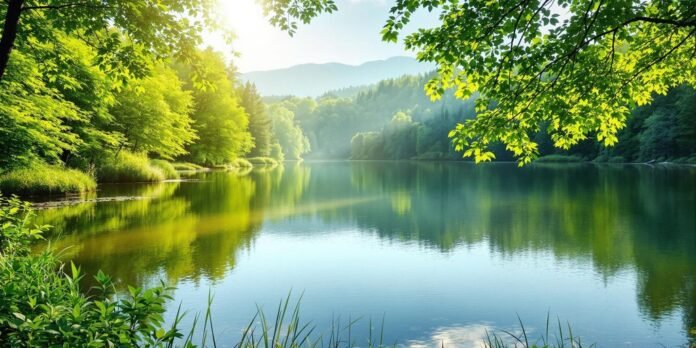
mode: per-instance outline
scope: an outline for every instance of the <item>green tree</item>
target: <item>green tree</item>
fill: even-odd
[[[395,42],[415,12],[422,9],[440,11],[440,25],[426,29],[420,29],[404,38],[406,49],[416,50],[418,60],[438,63],[438,75],[426,84],[426,93],[437,100],[448,89],[454,89],[457,97],[466,99],[477,91],[482,95],[477,102],[478,116],[459,125],[450,133],[457,150],[463,150],[466,157],[473,157],[477,162],[491,160],[495,157],[489,147],[499,142],[515,155],[521,164],[528,163],[538,155],[538,145],[532,137],[545,125],[555,147],[568,149],[591,136],[606,146],[614,145],[618,139],[618,132],[625,127],[632,106],[649,104],[655,94],[666,94],[669,88],[683,84],[696,85],[696,66],[693,55],[696,38],[696,2],[679,0],[617,1],[595,0],[528,0],[518,1],[496,0],[396,0],[382,32],[382,40]],[[291,14],[292,7],[273,6],[274,19]],[[284,21],[278,25],[285,30]]]
[[[304,153],[308,152],[310,148],[309,141],[295,120],[294,113],[283,106],[275,104],[269,107],[269,112],[272,122],[273,135],[282,149],[283,158],[293,160],[299,160]]]
[[[272,137],[271,121],[266,112],[266,107],[256,89],[254,84],[247,82],[241,86],[238,90],[241,105],[248,114],[249,122],[249,131],[254,140],[254,145],[249,154],[250,157],[265,157],[269,156],[271,151]]]
[[[189,156],[194,162],[211,165],[226,163],[248,152],[253,145],[252,138],[248,130],[249,121],[246,113],[240,105],[228,75],[224,61],[221,55],[208,49],[199,53],[202,64],[206,65],[208,87],[196,88],[197,82],[193,67],[179,64],[178,69],[187,89],[191,91],[194,98],[195,107],[191,116],[194,121],[193,127],[200,139],[188,146]]]
[[[124,135],[124,141],[121,145],[134,152],[143,152],[169,159],[186,153],[185,146],[192,143],[196,136],[192,126],[192,120],[189,115],[193,107],[193,99],[190,91],[184,91],[180,80],[172,69],[162,64],[158,64],[152,71],[152,75],[144,79],[131,82],[116,97],[118,103],[110,110],[113,115],[116,129]]]
[[[75,39],[61,36],[54,42],[34,45],[30,52],[16,51],[8,72],[0,82],[0,168],[21,167],[33,161],[57,162],[70,159],[80,152],[87,153],[94,148],[116,143],[118,135],[98,128],[111,120],[108,110],[114,99],[111,93],[111,84],[99,70],[92,66],[91,58],[95,56],[91,48]],[[58,72],[49,76],[42,72],[48,70]]]
[[[104,70],[116,75],[127,77],[133,74],[143,74],[147,71],[141,63],[142,56],[158,57],[173,56],[193,59],[196,46],[201,43],[200,34],[204,26],[208,28],[217,28],[212,12],[213,0],[192,1],[184,0],[168,0],[155,3],[143,1],[88,0],[84,1],[64,0],[8,0],[0,3],[0,11],[3,15],[3,31],[0,40],[0,79],[3,79],[13,47],[21,49],[36,42],[41,43],[51,42],[58,31],[80,38],[96,48],[99,53],[97,63]],[[105,27],[111,30],[105,32]]]

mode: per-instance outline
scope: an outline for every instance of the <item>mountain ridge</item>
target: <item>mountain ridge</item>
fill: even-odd
[[[251,82],[255,84],[260,94],[264,96],[274,96],[289,95],[315,97],[319,96],[329,91],[356,86],[370,85],[386,79],[395,78],[405,75],[414,75],[432,71],[435,67],[430,64],[417,62],[413,57],[398,56],[380,60],[370,61],[357,65],[353,65],[341,63],[309,63],[297,65],[288,68],[248,72],[241,74],[240,79],[245,82]]]

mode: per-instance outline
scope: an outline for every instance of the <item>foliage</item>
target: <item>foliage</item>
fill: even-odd
[[[440,101],[433,103],[420,94],[420,86],[430,77],[424,76],[419,78],[407,77],[382,82],[368,92],[361,93],[352,99],[325,97],[317,99],[286,98],[276,103],[294,111],[315,150],[307,154],[307,158],[395,159],[453,160],[461,157],[447,140],[447,133],[457,124],[475,118],[475,96],[464,102],[456,100],[451,94],[446,94]],[[538,155],[544,157],[550,155],[573,156],[587,160],[633,162],[657,160],[675,160],[689,157],[696,152],[696,93],[691,87],[681,86],[669,91],[666,96],[657,96],[651,104],[634,109],[625,129],[618,133],[620,142],[612,148],[604,148],[594,139],[586,139],[565,150],[554,147],[552,137],[543,126],[540,131],[529,136],[539,145]],[[495,143],[489,147],[496,160],[509,161],[515,159],[514,154],[506,149],[505,144]],[[410,116],[411,122],[402,117],[398,123],[393,116],[399,113]]]
[[[262,3],[265,15],[270,17],[270,22],[274,25],[288,32],[292,36],[297,29],[297,22],[298,20],[305,24],[309,23],[312,18],[322,13],[332,13],[338,9],[333,0],[315,0],[311,1],[305,0],[300,1],[282,0],[264,0],[260,2]]]
[[[51,66],[54,62],[50,59],[40,59],[18,51],[14,52],[9,71],[0,82],[0,168],[23,167],[37,160],[44,159],[55,163],[66,152],[75,152],[87,142],[75,132],[77,124],[82,125],[88,124],[94,113],[87,109],[81,109],[71,99],[76,101],[77,95],[84,94],[84,98],[95,98],[92,108],[99,108],[100,100],[109,98],[101,95],[99,87],[89,82],[100,77],[91,75],[95,71],[86,67],[83,60],[71,53],[59,41],[48,47],[36,48],[37,54],[42,54],[52,49],[60,50],[65,54],[61,59],[70,66],[53,82],[45,77],[45,65]],[[78,76],[75,70],[84,69]],[[100,136],[97,131],[91,135]]]
[[[162,170],[157,167],[152,165],[148,159],[144,154],[136,154],[121,150],[118,154],[109,156],[102,161],[98,167],[96,174],[98,182],[114,183],[123,182],[150,182],[161,181],[165,179],[165,175]]]
[[[284,161],[284,157],[283,150],[280,144],[279,143],[275,143],[271,145],[270,152],[270,157],[280,162]]]
[[[266,106],[257,91],[255,86],[248,82],[238,88],[238,92],[241,105],[248,114],[249,124],[249,130],[254,142],[254,146],[247,155],[254,157],[258,156],[265,157],[269,156],[270,154],[273,137],[271,121],[266,111]]]
[[[157,159],[150,160],[150,165],[160,170],[163,174],[166,179],[179,179],[180,176],[177,170],[173,165],[173,164],[165,160]]]
[[[162,286],[145,290],[130,287],[125,294],[114,296],[114,284],[109,277],[100,272],[94,277],[97,286],[84,290],[80,286],[83,276],[79,268],[70,263],[70,270],[49,250],[36,254],[30,252],[29,242],[41,238],[47,226],[32,226],[32,215],[29,205],[15,199],[0,198],[0,296],[4,299],[0,303],[0,346],[8,347],[59,346],[138,346],[144,344],[150,346],[171,346],[176,338],[183,337],[175,325],[171,328],[165,328],[163,315],[166,301],[170,300],[170,288]]]
[[[65,33],[79,38],[94,48],[99,53],[95,62],[100,69],[116,79],[124,81],[134,77],[147,76],[148,66],[142,63],[152,56],[158,58],[172,56],[185,60],[196,60],[196,48],[201,42],[201,33],[204,27],[215,30],[219,29],[213,11],[213,1],[168,0],[154,5],[148,2],[133,0],[124,2],[111,0],[103,1],[92,0],[79,2],[59,0],[49,2],[30,0],[10,0],[0,4],[0,11],[5,19],[5,30],[0,43],[0,79],[4,79],[2,61],[6,62],[11,49],[16,48],[10,60],[15,58],[14,53],[36,44],[43,44],[55,41],[56,36]],[[57,70],[44,70],[50,79]],[[16,38],[11,34],[16,32]]]
[[[178,171],[190,171],[203,170],[208,169],[204,167],[196,164],[184,162],[176,162],[171,165]]]
[[[630,0],[622,1],[569,0],[553,1],[543,0],[523,1],[481,0],[461,1],[439,0],[396,0],[382,31],[382,40],[395,42],[415,12],[422,9],[440,11],[438,26],[418,30],[404,37],[405,48],[417,51],[418,60],[438,64],[438,75],[425,85],[426,93],[433,99],[441,98],[446,91],[452,89],[458,98],[467,99],[479,91],[481,96],[476,103],[477,118],[458,124],[450,133],[456,149],[477,162],[494,160],[492,148],[501,144],[516,157],[521,165],[531,162],[539,153],[539,145],[532,136],[543,130],[549,134],[555,147],[567,150],[591,137],[604,146],[614,146],[619,140],[619,131],[625,127],[631,108],[648,104],[655,95],[665,95],[670,88],[685,84],[696,85],[696,62],[693,58],[693,48],[696,44],[696,9],[692,1]],[[265,9],[272,14],[272,22],[284,30],[294,31],[283,16],[298,15],[297,10],[285,1],[273,1]],[[309,18],[322,12],[317,10],[305,13]]]
[[[21,254],[25,254],[29,252],[30,243],[43,238],[43,231],[47,228],[43,226],[32,226],[30,225],[33,214],[30,209],[30,203],[21,201],[15,196],[8,198],[5,196],[0,196],[0,257],[7,257],[7,255]]]
[[[193,106],[193,101],[190,91],[183,91],[179,80],[175,72],[166,66],[159,64],[154,69],[151,75],[141,80],[133,81],[116,95],[117,103],[110,111],[114,118],[115,128],[124,135],[124,141],[121,145],[133,152],[143,152],[160,156],[169,159],[186,153],[185,146],[192,143],[196,138],[195,133],[192,128],[192,121],[189,115]]]
[[[310,142],[312,150],[303,157],[310,158],[347,158],[351,156],[351,139],[357,134],[363,132],[381,131],[392,119],[394,114],[401,112],[409,114],[415,123],[426,124],[430,128],[427,134],[421,134],[421,144],[429,143],[432,147],[431,151],[452,152],[446,138],[448,132],[458,121],[474,117],[473,100],[464,102],[456,100],[451,94],[446,95],[441,101],[433,102],[422,92],[422,86],[430,78],[426,76],[410,76],[382,81],[376,85],[359,93],[353,98],[338,98],[331,96],[325,96],[315,100],[307,98],[287,98],[276,103],[293,112],[301,127]],[[422,146],[419,152],[426,152],[429,150]]]
[[[295,120],[295,114],[291,111],[281,105],[276,104],[269,107],[268,111],[271,116],[273,136],[281,147],[284,159],[295,160],[300,160],[302,155],[310,150],[310,146],[308,138],[304,134],[302,129]]]
[[[190,67],[181,65],[177,66],[180,75],[185,82],[186,89],[190,90],[193,94],[195,107],[191,116],[194,121],[193,126],[200,140],[188,146],[189,153],[187,157],[193,162],[206,165],[223,164],[228,163],[251,149],[253,144],[251,135],[247,129],[249,121],[244,110],[240,105],[228,76],[222,56],[210,50],[206,50],[200,53],[201,60],[206,66],[208,70],[207,80],[210,85],[210,88],[200,89],[195,88],[196,80]]]
[[[67,169],[59,166],[42,164],[37,162],[27,167],[11,170],[0,175],[0,192],[7,194],[36,195],[44,194],[71,193],[80,193],[96,190],[96,182],[92,177],[78,170],[72,169]]]
[[[230,165],[235,168],[251,168],[254,166],[253,165],[249,160],[241,158],[238,158],[231,162]]]
[[[696,64],[692,58],[696,35],[696,21],[693,3],[680,1],[605,1],[583,0],[507,2],[501,1],[477,1],[455,2],[434,0],[397,0],[382,33],[384,40],[395,41],[413,12],[420,8],[441,9],[440,25],[430,29],[421,29],[405,38],[405,48],[417,50],[418,60],[438,63],[438,76],[426,84],[426,93],[437,99],[446,89],[454,88],[458,97],[467,98],[478,90],[482,96],[477,101],[478,118],[457,126],[451,133],[457,148],[478,162],[494,159],[490,148],[493,143],[502,142],[519,160],[520,164],[528,163],[538,155],[538,145],[530,136],[545,124],[556,148],[567,149],[591,136],[607,147],[618,142],[618,132],[625,127],[631,105],[647,105],[655,94],[666,94],[670,87],[696,83]]]

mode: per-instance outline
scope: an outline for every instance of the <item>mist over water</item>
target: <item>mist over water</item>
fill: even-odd
[[[601,346],[653,346],[659,343],[669,346],[689,343],[688,329],[696,326],[696,170],[692,167],[665,167],[593,165],[536,165],[520,169],[514,164],[496,164],[388,162],[308,162],[238,175],[230,172],[201,173],[181,182],[103,186],[96,198],[129,197],[138,199],[84,203],[38,211],[40,222],[55,226],[54,244],[71,258],[90,275],[101,269],[122,284],[152,285],[161,278],[178,287],[169,313],[172,317],[179,302],[192,313],[205,310],[209,289],[215,296],[213,314],[217,333],[231,344],[256,311],[256,303],[272,312],[289,291],[302,298],[302,319],[313,321],[319,331],[328,330],[332,321],[339,317],[344,322],[361,317],[352,335],[366,335],[370,317],[376,326],[384,319],[386,341],[411,346],[477,346],[487,330],[517,330],[517,314],[532,333],[543,331],[547,315],[571,323],[574,333]]]

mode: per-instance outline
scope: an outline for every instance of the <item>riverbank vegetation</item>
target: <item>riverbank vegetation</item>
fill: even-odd
[[[21,10],[22,6],[32,6],[19,1],[22,22],[12,24],[23,28],[15,37],[1,36],[11,40],[12,55],[0,49],[0,99],[0,172],[3,176],[3,192],[23,194],[78,192],[94,189],[92,182],[157,181],[179,177],[167,162],[184,161],[208,167],[229,164],[243,157],[272,156],[293,158],[299,155],[296,149],[282,146],[288,137],[302,137],[294,121],[285,119],[274,126],[260,97],[252,85],[239,83],[235,67],[227,63],[221,53],[198,46],[202,22],[215,30],[215,20],[209,16],[211,5],[207,2],[195,3],[175,1],[171,4],[153,9],[139,2],[130,8],[121,4],[111,7],[92,21],[89,6],[81,4],[70,5],[70,24],[66,23],[63,6]],[[182,13],[198,16],[196,21],[182,25],[176,19]],[[43,178],[56,176],[56,167],[71,170],[51,181]],[[127,25],[113,18],[129,18],[139,25]],[[69,181],[56,179],[78,173],[84,173]],[[49,16],[51,20],[38,20],[43,15]],[[9,11],[9,5],[3,4],[0,8]]]
[[[0,175],[0,192],[12,192],[29,195],[36,194],[54,194],[68,192],[81,193],[96,190],[96,181],[89,175],[76,169],[68,169],[59,166],[42,164],[38,163],[4,173]]]

